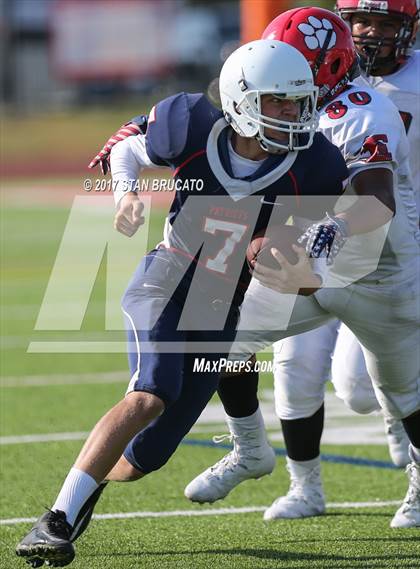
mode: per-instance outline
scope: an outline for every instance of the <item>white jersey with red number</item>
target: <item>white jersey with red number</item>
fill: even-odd
[[[367,86],[351,85],[320,111],[320,131],[341,150],[350,172],[350,180],[360,171],[373,168],[384,168],[392,170],[394,174],[394,193],[396,205],[396,215],[392,219],[377,269],[362,279],[368,282],[386,277],[393,279],[404,278],[401,270],[409,274],[415,269],[415,261],[419,254],[419,241],[418,220],[409,165],[409,145],[404,126],[396,107],[387,97]],[[342,258],[342,262],[353,264],[366,262],[368,267],[375,255],[375,248],[380,230],[352,238],[355,244],[350,257]],[[343,269],[338,257],[330,275],[338,275]]]
[[[367,85],[384,94],[395,104],[399,111],[405,125],[410,145],[410,165],[416,197],[418,210],[420,201],[420,51],[415,51],[407,61],[397,72],[383,77],[379,76],[368,76],[362,75],[353,82],[362,87]]]
[[[323,326],[299,335],[287,338],[275,344],[275,399],[276,411],[279,418],[289,420],[312,416],[323,404],[326,380],[330,370],[337,396],[356,412],[365,414],[380,408],[365,362],[370,363],[371,354],[365,353],[365,358],[358,339],[349,328],[336,319]],[[416,52],[397,73],[384,77],[358,77],[354,82],[358,89],[372,96],[372,88],[385,95],[395,104],[400,112],[406,127],[410,144],[410,160],[416,196],[420,196],[420,52]],[[378,293],[378,301],[364,305],[364,313],[355,309],[349,321],[359,319],[374,322],[383,311],[390,307],[390,327],[388,331],[383,330],[385,338],[390,337],[395,344],[395,350],[390,349],[390,369],[389,385],[393,385],[393,401],[402,401],[407,379],[410,375],[410,357],[416,377],[417,365],[413,362],[418,348],[412,356],[408,353],[401,359],[401,346],[404,341],[399,333],[406,327],[409,317],[415,324],[416,306],[415,292],[419,290],[415,283],[411,288],[405,284],[394,287],[392,294],[382,296],[383,287],[375,287]],[[399,126],[393,127],[394,110],[388,118],[388,106],[382,104],[383,98],[374,97],[372,102],[342,116],[340,120],[330,119],[324,115],[321,123],[325,134],[343,149],[350,167],[351,155],[360,145],[360,139],[377,130],[370,114],[371,108],[378,113],[379,131],[389,136],[388,128],[397,133],[388,148],[393,153],[398,138]],[[337,97],[337,101],[352,108],[347,97],[355,89]],[[371,334],[377,334],[379,344],[383,342],[380,329]],[[412,266],[416,268],[417,257],[412,257]],[[382,375],[380,384],[383,385],[387,370]],[[419,391],[418,387],[414,387],[413,399]],[[372,367],[372,376],[375,380],[376,368]],[[364,287],[358,286],[357,291],[363,291]],[[364,107],[369,114],[364,117]],[[400,369],[392,369],[395,363]],[[360,95],[360,104],[365,98]],[[387,356],[379,355],[377,360]],[[338,104],[336,113],[340,113]],[[394,298],[398,294],[397,303]],[[403,409],[407,402],[402,404]]]

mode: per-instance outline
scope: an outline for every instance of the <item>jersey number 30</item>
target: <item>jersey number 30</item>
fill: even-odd
[[[341,100],[336,100],[329,104],[325,109],[326,113],[330,119],[337,119],[342,118],[346,114],[348,110],[348,106],[344,104]],[[363,106],[367,105],[371,102],[372,98],[367,92],[363,91],[357,91],[349,94],[348,98],[354,105],[359,106]]]

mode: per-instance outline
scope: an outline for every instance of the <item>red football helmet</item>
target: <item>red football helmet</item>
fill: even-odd
[[[352,78],[357,67],[357,57],[350,31],[345,22],[332,12],[321,8],[313,7],[303,7],[287,11],[275,18],[267,27],[263,33],[262,38],[279,40],[294,46],[304,55],[311,67],[314,77],[315,85],[319,87],[318,107],[321,107],[343,90]]]
[[[351,17],[357,13],[385,15],[400,22],[400,28],[394,38],[372,37],[353,35],[354,43],[360,48],[359,53],[361,65],[368,75],[378,64],[392,63],[401,64],[407,57],[407,52],[410,46],[414,43],[418,25],[420,1],[418,0],[336,0],[335,10],[338,15],[350,24]],[[391,46],[395,49],[392,54],[386,57],[378,58],[378,52],[382,46]]]

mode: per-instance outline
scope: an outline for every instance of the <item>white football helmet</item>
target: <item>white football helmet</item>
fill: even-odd
[[[220,94],[223,112],[226,120],[238,134],[244,137],[255,137],[265,151],[274,152],[306,149],[311,145],[318,125],[318,115],[316,109],[318,89],[314,84],[311,68],[303,55],[295,48],[283,42],[265,39],[261,39],[243,45],[230,55],[222,67],[219,83]],[[300,101],[300,119],[296,122],[275,119],[262,114],[261,109],[261,97],[265,94],[272,94],[282,99]],[[288,133],[288,143],[268,138],[265,133],[266,128]]]

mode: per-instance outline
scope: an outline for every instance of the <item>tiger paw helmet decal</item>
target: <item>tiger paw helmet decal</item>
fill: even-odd
[[[293,46],[301,52],[310,64],[315,80],[315,84],[319,89],[318,108],[321,108],[333,99],[337,94],[343,90],[351,79],[357,66],[356,54],[349,26],[335,14],[325,9],[313,7],[303,7],[290,10],[281,14],[270,23],[263,34],[263,38],[283,41]]]
[[[329,20],[325,18],[319,19],[314,16],[309,16],[307,22],[309,23],[302,23],[298,25],[298,28],[303,35],[306,46],[311,50],[316,50],[322,48],[326,39],[328,32],[332,29],[330,40],[326,49],[330,49],[335,46],[337,37],[332,24]]]

